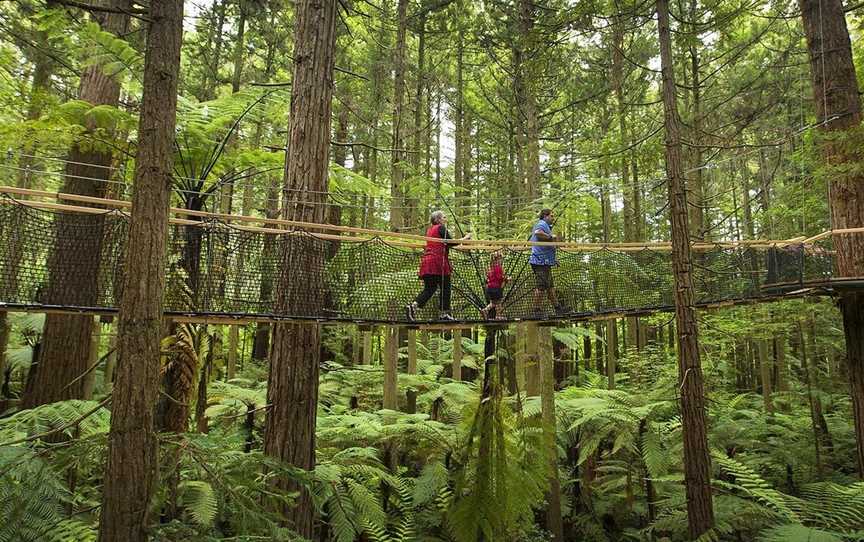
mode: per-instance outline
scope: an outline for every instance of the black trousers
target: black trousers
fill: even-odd
[[[440,287],[440,302],[439,306],[440,310],[446,312],[450,311],[451,297],[451,277],[448,275],[425,275],[421,277],[424,284],[424,290],[417,296],[416,301],[417,305],[421,308],[426,304]]]

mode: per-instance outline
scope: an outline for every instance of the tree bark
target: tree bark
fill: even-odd
[[[126,267],[124,286],[119,309],[118,342],[118,364],[114,392],[103,490],[99,539],[103,542],[147,541],[147,514],[154,485],[158,459],[154,427],[154,408],[157,396],[168,227],[168,210],[173,172],[173,151],[184,2],[180,0],[151,0],[149,13],[150,25],[145,54],[143,94],[139,124],[139,144],[137,154]]]
[[[541,381],[541,415],[543,427],[544,446],[548,455],[547,459],[550,469],[548,482],[546,516],[546,528],[552,535],[552,540],[560,542],[564,540],[561,506],[561,492],[558,468],[558,460],[556,430],[554,364],[552,337],[550,327],[539,328],[539,345],[541,350],[539,358]]]
[[[385,329],[384,368],[383,409],[397,410],[398,406],[398,359],[399,329],[393,325]]]
[[[239,11],[237,25],[237,33],[234,51],[232,81],[232,93],[239,93],[244,62],[245,36],[245,31],[248,7],[245,0],[238,0],[238,9]]]
[[[390,224],[392,230],[397,231],[406,226],[404,219],[404,189],[403,185],[405,174],[405,160],[403,127],[405,103],[405,91],[406,83],[405,79],[407,19],[408,0],[399,0],[397,10],[397,37],[393,60],[394,68],[394,86],[391,164],[391,194]]]
[[[321,223],[324,219],[328,174],[337,2],[326,0],[300,0],[296,5],[292,94],[284,187],[297,201],[283,207],[284,218]],[[305,470],[313,470],[315,463],[315,435],[320,353],[320,328],[316,325],[279,322],[274,327],[268,390],[269,409],[265,425],[264,453]],[[280,313],[297,314],[304,309],[302,291],[323,295],[324,244],[310,239],[295,238],[284,243],[275,310]],[[281,489],[300,493],[293,509],[283,510],[296,533],[307,538],[312,538],[314,509],[310,493],[291,480],[280,479],[275,482]],[[313,271],[302,285],[296,284],[295,275],[308,268]]]
[[[462,329],[455,329],[452,334],[452,376],[453,380],[460,381],[462,378]]]
[[[615,389],[615,382],[617,367],[617,337],[616,322],[613,318],[606,321],[606,372],[608,383],[608,389]]]
[[[772,392],[772,380],[771,376],[772,370],[768,354],[768,339],[758,339],[758,352],[761,380],[761,385],[763,400],[763,404],[765,411],[769,414],[773,413]]]
[[[853,133],[861,124],[861,102],[842,0],[799,0],[810,57],[811,75],[817,118],[823,132],[834,137],[826,137],[822,144],[823,159],[832,170],[829,176],[829,186],[832,229],[858,228],[864,226],[864,176],[859,167],[847,167],[858,163],[860,151],[852,145]],[[864,478],[864,294],[852,291],[841,292],[840,306],[843,318],[849,376],[856,435],[859,477]],[[864,234],[834,235],[835,271],[839,277],[860,277],[864,272]]]
[[[672,262],[675,281],[675,317],[679,358],[679,383],[684,445],[685,488],[687,499],[689,537],[696,539],[714,526],[714,518],[710,480],[710,455],[707,440],[704,387],[698,338],[698,328],[694,303],[694,289],[691,271],[691,249],[689,241],[687,203],[685,184],[682,172],[680,125],[677,105],[670,32],[668,0],[657,0],[658,26],[661,60],[665,134],[665,155],[672,240]]]
[[[68,385],[87,370],[91,347],[92,317],[87,315],[47,314],[43,334],[43,347],[40,362],[31,368],[34,372],[32,392],[25,395],[22,402],[22,408],[32,408],[42,404],[83,397],[85,379],[79,379],[74,385]],[[98,273],[93,273],[92,262],[99,261],[102,244],[104,217],[97,215],[82,215],[68,213],[56,215],[56,238],[49,257],[48,299],[71,305],[95,306],[98,286]],[[73,143],[68,155],[62,192],[100,197],[105,194],[107,183],[111,173],[112,151],[94,146],[93,141]],[[94,65],[87,68],[82,75],[79,90],[79,99],[95,106],[104,105],[117,106],[120,94],[120,82],[105,74],[101,66]],[[129,14],[100,12],[93,15],[103,30],[118,36],[124,36],[129,27]],[[131,6],[129,0],[108,0],[105,5],[112,8],[125,9]],[[83,139],[98,128],[93,120],[88,120]],[[89,234],[83,243],[80,239],[80,229],[87,229]]]

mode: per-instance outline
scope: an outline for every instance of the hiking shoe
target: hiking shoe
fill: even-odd
[[[483,318],[488,320],[489,318],[489,311],[485,307],[479,310]]]
[[[555,311],[556,315],[564,315],[570,312],[569,308],[563,305],[558,305],[555,307]]]
[[[416,311],[417,307],[415,303],[410,303],[405,306],[405,313],[407,320],[412,321],[416,321]]]
[[[448,321],[455,321],[455,319],[450,313],[444,312],[446,313],[441,313],[439,317],[439,320]]]

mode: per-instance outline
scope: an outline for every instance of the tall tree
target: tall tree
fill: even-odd
[[[61,400],[82,397],[84,379],[75,379],[87,370],[90,354],[93,321],[91,315],[47,314],[45,323],[43,343],[38,363],[34,364],[22,405],[26,408]],[[104,217],[97,215],[62,214],[57,216],[57,236],[49,258],[48,299],[65,300],[71,305],[96,306],[98,274],[76,271],[76,266],[86,269],[93,260],[98,260],[100,255]],[[112,150],[90,138],[96,130],[105,128],[88,116],[85,120],[85,131],[80,140],[73,144],[68,154],[62,192],[100,197],[104,196],[111,173]],[[91,65],[82,74],[79,91],[79,99],[93,106],[117,106],[120,94],[120,82],[116,77],[106,74],[101,65]],[[123,37],[128,31],[130,17],[126,12],[131,6],[130,0],[107,0],[101,5],[114,11],[94,11],[93,15],[103,30]],[[90,233],[84,243],[72,240],[71,233],[86,227]]]
[[[829,182],[832,229],[864,228],[864,177],[860,165],[861,104],[848,29],[846,23],[843,2],[839,0],[799,0],[810,59],[811,77],[818,123],[823,134],[822,151],[825,162],[824,169]],[[840,307],[842,312],[856,434],[859,476],[864,478],[864,293],[849,290],[841,292]],[[836,274],[840,277],[859,277],[864,275],[864,232],[834,235],[835,261]]]
[[[391,167],[391,198],[390,221],[392,230],[398,231],[405,226],[404,199],[405,156],[405,144],[403,128],[405,121],[406,65],[407,49],[406,45],[408,0],[399,0],[397,10],[397,35],[395,48],[393,54],[394,76],[394,86],[392,132]]]
[[[695,539],[713,527],[714,518],[710,480],[710,457],[708,448],[704,389],[696,318],[694,289],[691,271],[691,249],[689,240],[687,198],[682,168],[680,121],[678,114],[670,32],[668,0],[657,0],[658,26],[661,60],[665,137],[665,156],[672,243],[672,261],[675,284],[675,316],[679,357],[680,407],[683,421],[685,483],[690,537]]]
[[[285,194],[292,194],[292,202],[283,206],[283,214],[289,219],[321,223],[325,220],[330,137],[336,31],[337,2],[329,0],[303,0],[296,3],[296,16],[291,106],[284,182]],[[315,466],[315,435],[321,338],[318,325],[279,322],[274,326],[267,398],[270,409],[266,419],[264,453],[310,471]],[[283,243],[280,281],[276,303],[276,313],[301,314],[309,291],[323,295],[324,244],[309,238],[296,237]],[[300,536],[311,538],[313,531],[313,506],[310,494],[289,480],[278,480],[279,485],[300,493],[295,507],[285,513]],[[295,280],[300,274],[311,277],[310,281]]]
[[[150,25],[146,43],[143,89],[139,126],[139,142],[137,154],[125,278],[119,314],[117,367],[103,489],[99,539],[103,542],[125,541],[134,542],[147,540],[146,521],[157,469],[158,455],[154,426],[154,408],[157,396],[168,229],[168,209],[172,184],[174,139],[183,19],[183,0],[151,0],[149,12]]]

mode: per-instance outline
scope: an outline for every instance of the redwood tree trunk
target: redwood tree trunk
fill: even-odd
[[[296,3],[295,52],[290,119],[284,185],[287,193],[294,195],[295,201],[282,207],[286,218],[316,222],[324,221],[328,171],[337,2],[328,0],[303,0]],[[279,322],[274,327],[268,390],[269,411],[266,419],[264,453],[310,471],[315,466],[315,435],[320,353],[320,333],[317,325]],[[278,313],[297,314],[309,309],[303,303],[309,292],[323,292],[324,245],[312,239],[284,236],[281,273],[277,290],[276,309]],[[291,481],[282,479],[276,482],[281,488],[300,493],[294,508],[285,512],[295,532],[307,538],[313,535],[313,506],[310,494]],[[295,280],[304,273],[309,280]]]
[[[84,378],[71,386],[66,386],[87,370],[91,354],[92,315],[47,314],[44,327],[42,357],[31,369],[34,373],[32,393],[24,395],[22,406],[28,408],[52,402],[82,397]],[[99,261],[102,242],[104,217],[96,215],[67,214],[57,214],[55,242],[50,255],[48,265],[50,274],[47,289],[47,299],[52,303],[86,306],[96,306],[98,274],[93,272],[92,262]],[[99,180],[109,180],[111,172],[112,153],[109,149],[94,147],[86,133],[82,137],[85,141],[85,145],[73,144],[68,155],[62,192],[102,197],[108,184]],[[120,93],[119,81],[105,74],[101,66],[90,66],[82,73],[78,98],[93,105],[117,105]],[[93,15],[103,30],[118,36],[125,35],[129,26],[129,16],[121,13],[97,13]],[[104,3],[108,8],[129,9],[130,0],[109,0]],[[91,132],[98,127],[88,119],[87,131]],[[79,234],[87,230],[86,240]]]
[[[657,0],[658,24],[661,59],[665,131],[665,155],[672,242],[672,261],[675,280],[675,311],[679,359],[680,404],[683,428],[685,483],[687,502],[689,534],[694,539],[713,527],[714,520],[710,479],[710,458],[707,440],[704,391],[698,337],[698,329],[694,304],[694,289],[691,272],[691,250],[689,241],[687,200],[681,160],[680,122],[677,109],[670,30],[668,0]]]
[[[154,408],[157,396],[168,227],[168,210],[173,172],[173,150],[182,28],[183,0],[151,0],[149,13],[150,25],[146,44],[143,91],[139,124],[139,137],[126,266],[124,286],[119,308],[118,341],[118,359],[104,480],[99,538],[103,542],[147,540],[146,523],[158,462],[158,453],[154,427]]]
[[[811,73],[817,116],[822,131],[830,133],[850,132],[861,124],[861,104],[842,0],[799,0],[810,57]],[[834,140],[823,141],[823,156],[831,170],[829,183],[832,229],[857,228],[864,226],[864,176],[858,167],[844,169],[859,159],[858,150],[835,136]],[[842,292],[840,304],[843,317],[849,375],[856,434],[859,477],[864,478],[864,293]],[[841,277],[859,277],[864,275],[864,233],[834,235],[835,273]]]

